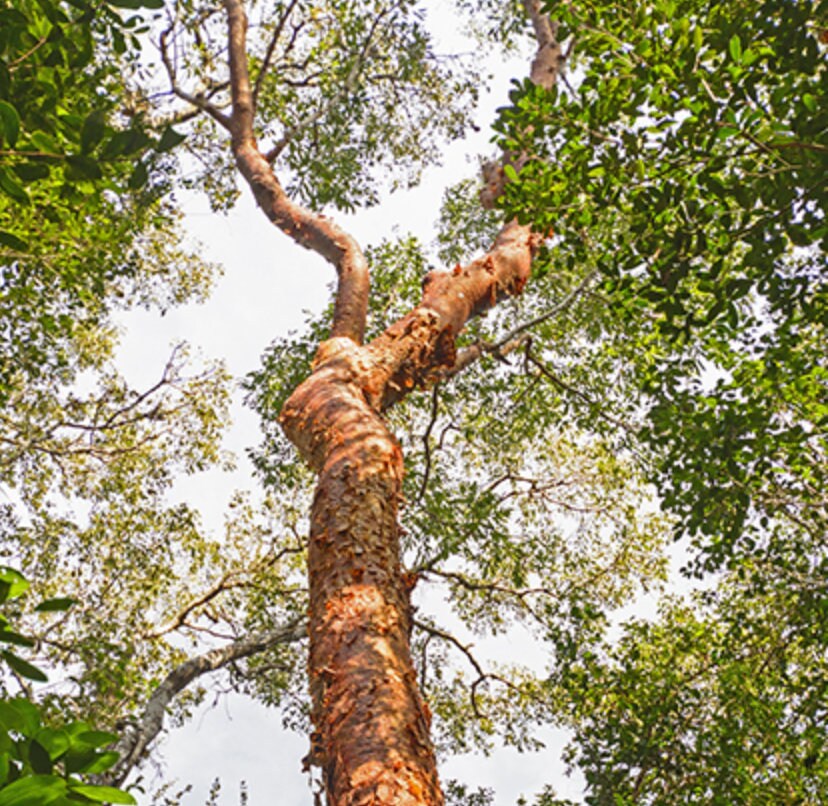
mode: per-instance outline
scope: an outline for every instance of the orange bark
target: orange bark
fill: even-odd
[[[308,562],[310,581],[310,647],[309,668],[314,732],[310,762],[322,768],[328,801],[331,806],[443,804],[429,732],[429,718],[418,691],[409,649],[411,622],[409,589],[401,569],[397,519],[402,477],[402,457],[398,444],[375,411],[367,403],[362,388],[371,375],[360,348],[345,338],[326,343],[339,349],[325,357],[312,376],[295,391],[282,412],[282,425],[320,476],[312,509]]]
[[[452,272],[433,272],[425,284],[422,304],[365,347],[346,337],[332,338],[320,346],[312,375],[292,394],[279,417],[286,433],[319,476],[312,512],[308,559],[310,590],[310,646],[309,669],[314,732],[310,762],[322,768],[329,806],[407,806],[437,806],[443,803],[429,731],[429,714],[418,690],[410,653],[410,586],[401,566],[397,516],[402,484],[402,454],[378,413],[441,368],[454,364],[454,339],[466,321],[507,294],[520,293],[527,280],[538,239],[522,226],[509,225],[487,256]]]
[[[403,468],[400,447],[383,422],[381,413],[415,387],[431,382],[455,363],[455,339],[467,322],[508,295],[519,294],[529,279],[532,259],[542,239],[514,221],[504,227],[489,253],[465,266],[427,276],[420,304],[368,345],[362,346],[369,289],[367,262],[355,240],[328,219],[293,202],[285,192],[254,138],[255,96],[250,83],[245,42],[247,26],[242,0],[224,0],[228,22],[228,42],[233,108],[229,118],[215,109],[212,115],[230,131],[236,164],[268,218],[297,242],[321,254],[335,266],[339,277],[331,338],[320,346],[312,375],[294,391],[279,417],[285,432],[319,477],[312,512],[308,560],[310,584],[309,628],[310,638],[309,674],[314,731],[309,762],[322,768],[328,806],[438,806],[443,803],[429,731],[428,710],[419,693],[410,654],[410,579],[401,568],[398,517]],[[534,82],[551,87],[563,60],[552,25],[537,0],[523,0],[539,44],[531,73]]]

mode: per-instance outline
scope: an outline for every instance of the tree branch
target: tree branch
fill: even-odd
[[[298,641],[306,637],[306,625],[304,621],[295,621],[279,628],[237,640],[226,646],[214,649],[184,662],[166,676],[152,693],[143,712],[135,724],[128,728],[116,749],[121,755],[119,762],[105,775],[107,783],[117,786],[121,785],[132,770],[140,761],[151,744],[162,730],[167,708],[177,695],[200,676],[219,669],[230,663],[250,656],[278,644]]]
[[[355,239],[330,220],[295,203],[287,196],[266,158],[259,150],[254,133],[254,100],[251,88],[246,49],[247,20],[241,0],[223,0],[227,12],[231,93],[232,97],[231,140],[237,166],[252,190],[258,204],[272,222],[299,244],[316,252],[335,266],[338,276],[338,283],[331,336],[345,337],[361,345],[364,336],[369,288],[369,272],[367,262]]]
[[[175,67],[170,57],[168,46],[168,40],[173,30],[174,22],[159,35],[159,49],[162,61],[168,76],[171,91],[178,97],[190,104],[198,110],[208,114],[224,128],[230,130],[231,122],[229,117],[210,102],[205,94],[192,95],[180,88],[177,83]]]
[[[275,28],[269,43],[257,77],[252,96],[254,107],[256,106],[263,82],[269,69],[275,48],[284,30],[284,28],[294,9],[297,4],[298,0],[292,0],[289,4],[278,21]]]
[[[414,310],[393,324],[368,346],[371,371],[364,392],[373,408],[384,410],[402,398],[415,386],[427,385],[440,378],[445,368],[454,366],[457,358],[455,343],[456,337],[471,318],[484,312],[506,297],[520,294],[530,277],[532,261],[545,237],[512,220],[503,227],[489,252],[464,267],[456,265],[452,271],[433,271],[425,277],[421,302]],[[535,0],[526,0],[526,10],[536,32],[538,47],[532,66],[531,79],[543,87],[553,86],[562,65],[560,48],[555,37],[556,28],[540,10],[540,3]]]
[[[458,352],[454,366],[443,371],[442,377],[447,378],[453,377],[469,366],[485,354],[492,354],[496,356],[504,356],[522,347],[527,341],[529,337],[527,332],[538,325],[543,323],[571,307],[572,303],[585,291],[594,279],[598,276],[599,272],[595,270],[584,277],[580,283],[558,303],[540,315],[519,325],[508,332],[498,341],[493,343],[480,341]]]

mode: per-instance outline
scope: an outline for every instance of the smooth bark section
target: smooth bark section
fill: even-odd
[[[547,14],[543,12],[541,0],[524,0],[523,5],[532,24],[536,41],[538,45],[530,70],[530,78],[535,85],[551,89],[562,70],[565,59],[562,49],[557,39],[558,23],[552,21]]]
[[[314,731],[309,762],[321,767],[329,806],[438,806],[443,803],[429,731],[429,713],[419,694],[409,648],[411,623],[409,589],[401,570],[397,514],[403,472],[401,450],[378,414],[369,405],[362,390],[372,369],[364,351],[345,339],[327,341],[315,373],[291,396],[280,417],[286,432],[320,476],[312,510],[308,562],[310,581],[310,646],[309,669]]]
[[[294,642],[303,639],[308,631],[305,622],[297,622],[266,632],[253,635],[233,642],[226,646],[216,648],[186,661],[171,671],[154,690],[136,723],[128,727],[116,748],[121,757],[115,767],[104,776],[106,783],[117,786],[121,785],[135,766],[139,763],[162,729],[167,709],[175,697],[201,675],[218,670],[233,661],[240,660],[280,643]]]
[[[228,23],[228,44],[232,109],[230,128],[232,147],[237,166],[250,187],[258,204],[269,220],[299,244],[318,253],[336,268],[338,281],[331,335],[348,337],[361,345],[364,335],[370,282],[368,264],[356,240],[327,218],[294,202],[287,196],[268,161],[258,148],[254,132],[255,102],[250,80],[246,50],[247,17],[241,0],[224,0]]]

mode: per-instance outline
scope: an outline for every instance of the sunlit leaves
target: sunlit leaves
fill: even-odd
[[[812,3],[769,2],[748,7],[740,5],[655,2],[629,12],[612,4],[593,2],[577,7],[554,7],[563,34],[576,40],[573,80],[548,94],[529,86],[518,86],[498,125],[503,145],[531,155],[519,177],[507,187],[506,207],[543,228],[552,226],[559,237],[551,252],[553,264],[594,261],[605,277],[604,292],[627,329],[651,322],[650,347],[658,345],[659,358],[639,365],[641,388],[655,399],[652,428],[644,434],[664,457],[658,477],[666,500],[679,515],[683,532],[704,533],[709,566],[725,564],[735,542],[772,506],[779,477],[806,467],[783,447],[791,418],[803,418],[818,433],[820,416],[810,402],[799,408],[790,394],[758,379],[797,356],[798,371],[811,378],[824,354],[824,324],[816,310],[826,291],[819,250],[828,244],[824,218],[825,120],[821,72],[824,59],[812,25],[816,9]],[[747,352],[752,370],[711,390],[705,375],[730,377]],[[814,432],[808,474],[819,474],[825,449]],[[805,329],[810,348],[797,350],[796,329]],[[750,444],[751,455],[730,455],[735,443]],[[719,401],[714,411],[705,407],[704,397]],[[805,507],[787,495],[785,507]]]
[[[331,207],[348,211],[377,202],[382,191],[415,185],[423,168],[439,160],[441,143],[464,134],[478,93],[478,77],[468,56],[436,53],[420,7],[410,0],[394,3],[360,2],[344,3],[298,1],[253,3],[248,10],[251,21],[247,36],[251,76],[257,101],[256,126],[259,147],[273,158],[277,173],[291,193],[314,208]],[[222,63],[225,33],[223,16],[199,11],[194,3],[193,10],[170,35],[182,56],[182,71],[177,80],[184,85],[217,87],[211,98],[221,107],[228,98]],[[210,195],[217,210],[234,202],[229,152],[210,120],[201,118],[192,128],[191,146],[205,169],[197,184]]]
[[[37,806],[41,804],[74,802],[87,803],[109,802],[123,804],[135,804],[134,797],[119,789],[99,786],[82,777],[104,772],[118,760],[118,753],[105,749],[119,739],[116,735],[91,729],[86,722],[68,722],[61,719],[59,725],[50,724],[44,709],[24,697],[2,697],[0,701],[0,804],[7,806]],[[21,598],[28,588],[28,580],[12,568],[1,568],[3,612],[0,616],[0,641],[32,648],[36,643],[10,629],[8,601]],[[7,650],[0,652],[4,664],[21,680],[43,682],[47,680],[45,673],[27,660]],[[48,600],[37,607],[40,612],[66,611],[73,601],[65,598]],[[21,617],[15,613],[15,621]]]
[[[167,185],[167,157],[158,156],[181,142],[168,130],[157,139],[138,114],[123,115],[128,100],[119,66],[104,44],[126,31],[132,40],[143,24],[141,15],[121,16],[107,7],[27,1],[0,10],[0,227],[0,261],[2,268],[0,315],[5,325],[0,336],[0,400],[5,404],[15,387],[50,373],[67,376],[105,354],[106,314],[116,296],[147,300],[157,276],[174,277],[179,257],[189,264],[186,283],[202,290],[210,271],[182,254],[174,242],[174,212],[157,198]],[[87,339],[93,330],[102,334],[93,350]],[[130,248],[135,239],[143,240],[142,256]],[[138,47],[124,62],[138,57]]]
[[[825,179],[825,49],[818,37],[821,4],[780,2],[722,4],[665,0],[630,8],[598,0],[575,5],[547,4],[574,47],[567,80],[550,93],[518,84],[497,126],[502,147],[527,154],[526,164],[505,190],[505,210],[557,236],[549,246],[551,272],[592,264],[603,275],[602,347],[590,359],[623,374],[625,394],[637,396],[645,427],[630,435],[681,535],[692,535],[696,551],[688,566],[696,575],[729,569],[730,581],[701,605],[667,604],[655,623],[634,622],[605,662],[585,656],[569,667],[568,691],[583,698],[573,756],[588,777],[588,803],[763,802],[767,799],[818,802],[825,798],[825,764],[813,747],[824,743],[824,718],[813,696],[813,681],[824,676],[824,607],[816,603],[825,578],[826,384]],[[804,624],[816,625],[811,639],[804,639]]]

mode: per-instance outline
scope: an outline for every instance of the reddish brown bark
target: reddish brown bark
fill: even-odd
[[[316,371],[293,394],[280,416],[287,433],[320,476],[312,509],[308,562],[310,579],[310,647],[309,670],[315,731],[310,762],[322,767],[329,804],[340,806],[363,804],[442,804],[426,711],[419,694],[409,651],[411,622],[409,596],[400,565],[397,512],[401,492],[402,458],[398,445],[375,410],[369,406],[362,391],[373,371],[364,351],[345,338],[327,342]]]
[[[332,338],[320,346],[313,374],[292,395],[280,415],[285,432],[319,476],[312,512],[308,561],[310,581],[310,683],[315,731],[311,761],[323,768],[328,802],[339,806],[443,803],[428,731],[428,713],[418,691],[409,649],[410,617],[409,591],[400,564],[397,513],[402,477],[402,455],[378,413],[439,369],[454,364],[454,339],[467,320],[508,294],[519,293],[527,280],[537,239],[517,224],[506,227],[490,253],[466,267],[428,275],[421,304],[364,348],[345,338]]]
[[[284,191],[269,163],[258,148],[254,133],[255,102],[248,69],[246,47],[247,20],[242,0],[224,0],[228,23],[228,49],[231,79],[232,113],[229,123],[233,152],[240,172],[249,185],[258,204],[270,221],[301,245],[318,253],[335,266],[338,277],[338,284],[331,335],[348,337],[361,344],[365,328],[369,287],[368,264],[355,239],[324,216],[313,212],[292,201]]]
[[[368,267],[356,242],[329,220],[299,206],[287,197],[253,136],[255,101],[250,85],[245,50],[246,21],[241,0],[224,0],[228,18],[233,110],[229,124],[236,163],[268,218],[296,241],[320,253],[336,266],[339,280],[331,338],[319,347],[312,375],[295,390],[279,417],[286,433],[319,477],[312,510],[308,560],[310,583],[309,631],[310,641],[309,673],[314,731],[309,762],[322,768],[329,806],[438,806],[443,803],[429,731],[428,709],[420,696],[410,655],[410,589],[401,566],[397,516],[402,484],[402,458],[399,446],[382,421],[381,412],[455,363],[455,339],[467,322],[508,295],[519,294],[529,278],[532,259],[541,239],[515,222],[505,226],[489,253],[466,266],[428,274],[420,304],[368,345],[362,346],[368,295]],[[561,60],[554,30],[536,0],[524,2],[540,44],[532,69],[533,81],[551,87]]]

